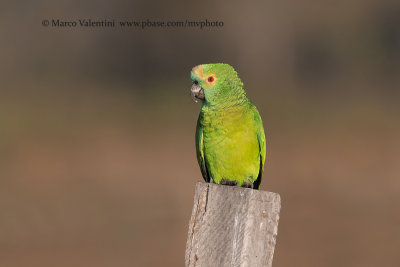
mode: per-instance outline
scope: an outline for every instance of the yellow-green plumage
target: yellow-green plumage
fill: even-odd
[[[198,119],[196,133],[196,145],[197,157],[203,177],[207,181],[217,183],[229,181],[235,181],[240,186],[259,188],[265,159],[265,137],[261,118],[256,108],[247,98],[243,89],[243,85],[234,69],[226,64],[207,64],[198,66],[192,69],[191,77],[197,89],[203,91],[202,106]]]

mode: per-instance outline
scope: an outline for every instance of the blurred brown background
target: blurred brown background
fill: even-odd
[[[204,1],[177,3],[137,1],[88,1],[47,1],[2,3],[0,14],[0,266],[183,266],[187,229],[191,211],[195,182],[202,180],[195,156],[194,137],[195,125],[200,106],[192,102],[189,93],[191,68],[199,63],[225,62],[235,66],[245,84],[248,96],[258,107],[268,134],[268,156],[262,189],[280,193],[283,203],[274,266],[400,266],[400,140],[400,1],[322,1],[228,2]],[[70,20],[82,18],[127,20],[131,19],[178,20],[223,20],[224,28],[194,28],[134,29],[108,28],[60,28],[42,27],[41,20],[51,18]]]

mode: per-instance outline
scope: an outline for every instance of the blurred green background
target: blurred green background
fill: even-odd
[[[202,63],[223,62],[234,65],[243,81],[249,97],[260,111],[268,137],[268,155],[262,189],[281,194],[283,204],[273,267],[294,266],[400,266],[400,139],[400,2],[387,0],[317,1],[233,1],[229,2],[205,1],[175,3],[139,1],[47,1],[2,3],[0,14],[0,266],[183,266],[186,237],[191,210],[195,183],[202,180],[195,156],[194,135],[196,121],[200,106],[192,101],[189,95],[191,67]],[[41,20],[51,18],[70,20],[82,18],[128,20],[132,19],[177,20],[219,20],[225,23],[223,28],[158,28],[146,29],[96,28],[62,28],[42,27]]]

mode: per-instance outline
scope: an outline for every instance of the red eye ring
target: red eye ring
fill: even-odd
[[[209,76],[211,77],[208,77],[208,82],[212,83],[214,81],[214,77],[213,76]]]

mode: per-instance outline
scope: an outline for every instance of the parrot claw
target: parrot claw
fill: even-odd
[[[243,182],[242,187],[246,188],[250,188],[253,189],[254,187],[253,183],[249,181],[247,182]]]
[[[235,186],[239,183],[237,181],[233,181],[226,179],[222,179],[220,182],[221,185]]]

